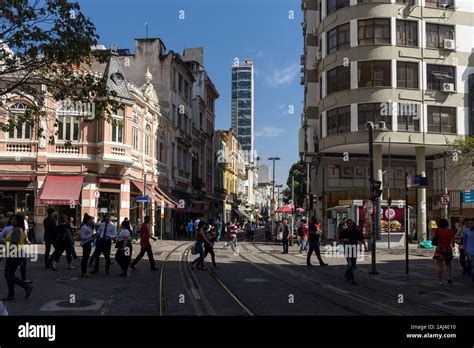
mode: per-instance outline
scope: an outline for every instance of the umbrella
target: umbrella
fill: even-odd
[[[294,206],[292,204],[288,204],[280,207],[276,210],[276,212],[285,213],[293,213],[294,211]]]

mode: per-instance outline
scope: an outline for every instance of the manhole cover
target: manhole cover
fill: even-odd
[[[261,278],[248,278],[244,279],[244,281],[248,282],[257,283],[265,282],[268,280]]]
[[[474,303],[470,302],[452,301],[447,301],[449,302],[444,302],[443,305],[451,307],[460,308],[474,308]]]
[[[73,308],[79,308],[92,306],[96,304],[94,301],[86,300],[78,300],[73,303],[72,303],[68,301],[62,301],[57,303],[56,305],[60,307]]]

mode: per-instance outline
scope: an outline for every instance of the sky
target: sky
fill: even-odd
[[[182,54],[184,48],[197,47],[204,47],[204,65],[220,94],[216,104],[216,129],[229,129],[231,124],[231,66],[236,57],[240,60],[251,59],[254,63],[255,98],[254,102],[255,128],[255,147],[262,164],[271,164],[267,157],[277,156],[282,159],[276,163],[276,183],[286,184],[289,169],[294,162],[298,160],[298,131],[303,104],[303,88],[300,84],[300,56],[303,52],[303,40],[301,23],[303,18],[299,0],[82,0],[78,0],[82,12],[92,20],[100,37],[99,42],[109,48],[112,41],[120,48],[128,48],[134,53],[134,39],[147,37],[145,23],[148,23],[148,38],[157,37],[162,39],[168,49]]]

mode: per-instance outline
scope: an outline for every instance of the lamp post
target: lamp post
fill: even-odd
[[[272,198],[270,208],[270,216],[273,212],[274,215],[275,195],[275,162],[279,160],[280,160],[280,158],[275,156],[271,157],[269,157],[268,160],[273,162],[273,168],[272,175],[273,179],[272,180]],[[274,216],[272,219],[272,232],[273,234],[274,220]],[[277,238],[275,238],[275,242],[277,243]],[[272,208],[273,206],[273,210]]]
[[[374,122],[367,122],[369,149],[369,170],[370,192],[370,198],[373,203],[375,214],[372,214],[371,244],[371,270],[369,274],[374,275],[379,274],[376,269],[376,240],[381,227],[381,206],[382,182],[374,180],[374,164],[373,147],[374,143],[373,138],[373,131],[375,127]],[[386,129],[384,121],[379,122],[378,130],[385,131]]]

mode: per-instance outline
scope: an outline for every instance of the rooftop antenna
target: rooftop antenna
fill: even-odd
[[[146,29],[146,39],[148,39],[148,22],[144,22],[146,23],[144,24]]]

